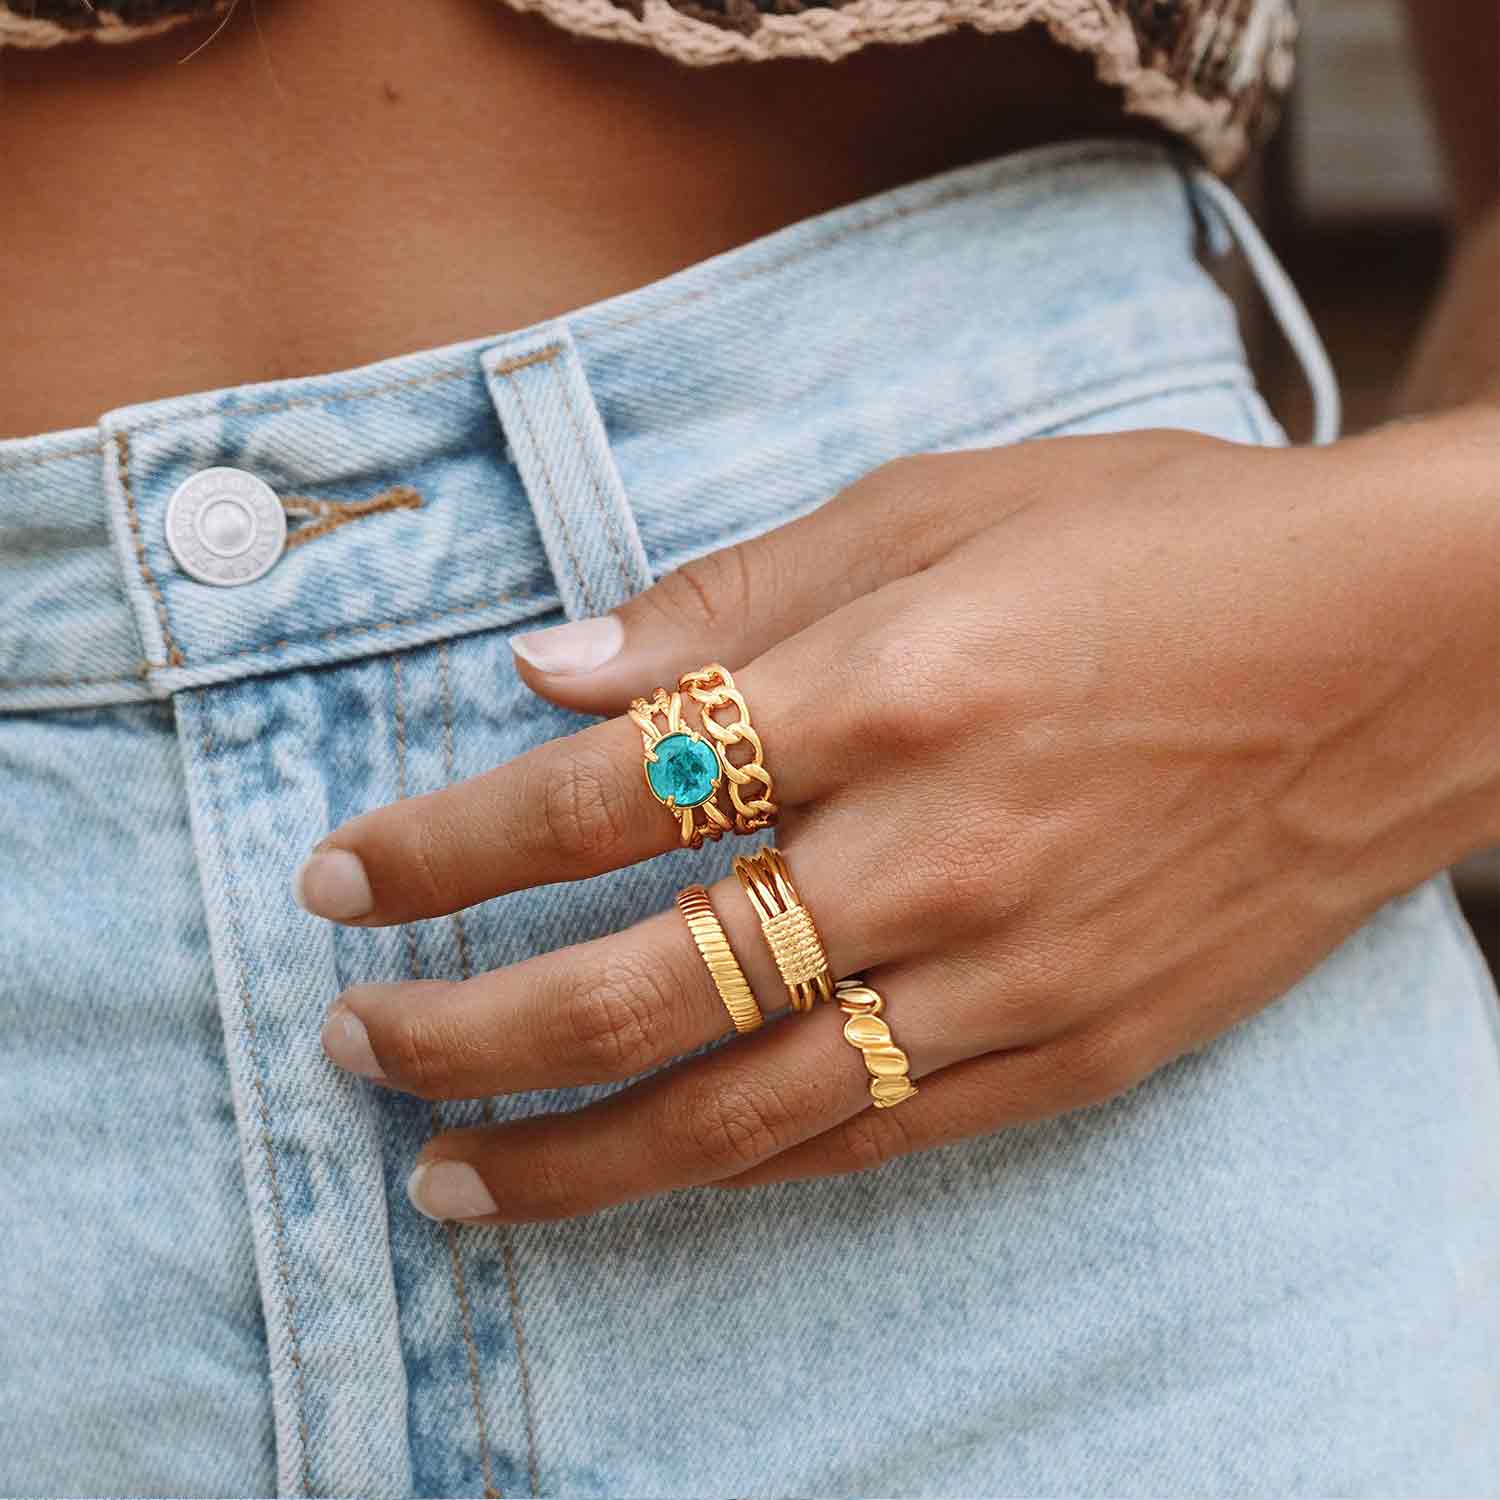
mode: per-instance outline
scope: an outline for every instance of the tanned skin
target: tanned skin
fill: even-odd
[[[242,0],[226,26],[209,21],[125,46],[78,43],[39,53],[0,50],[0,157],[5,163],[5,231],[0,237],[0,438],[91,423],[110,407],[200,389],[325,371],[524,325],[636,286],[794,220],[965,161],[1073,134],[1154,131],[1122,115],[1115,92],[1092,83],[1091,63],[1034,35],[986,36],[970,31],[916,45],[871,46],[834,64],[801,58],[692,68],[642,47],[579,38],[495,0],[362,0],[357,6],[303,0]]]

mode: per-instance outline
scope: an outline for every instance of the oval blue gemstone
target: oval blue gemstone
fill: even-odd
[[[656,760],[646,762],[647,777],[653,793],[664,803],[670,798],[678,808],[695,807],[709,800],[713,793],[715,780],[719,773],[719,765],[713,749],[704,741],[683,731],[664,736],[654,748]]]

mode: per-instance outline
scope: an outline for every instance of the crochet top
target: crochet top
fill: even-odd
[[[1120,89],[1125,110],[1154,120],[1195,147],[1209,167],[1223,175],[1236,168],[1270,125],[1276,102],[1291,80],[1296,0],[502,0],[520,11],[535,10],[560,27],[581,35],[645,45],[691,65],[797,56],[834,60],[871,42],[914,42],[965,26],[984,32],[1012,31],[1033,23],[1044,27],[1056,41],[1091,56],[1098,79]],[[119,42],[152,35],[195,17],[225,12],[235,0],[0,0],[0,46],[45,47],[80,38]]]

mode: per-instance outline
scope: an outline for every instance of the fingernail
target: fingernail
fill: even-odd
[[[543,672],[560,675],[581,675],[595,670],[616,656],[623,643],[623,626],[614,614],[588,618],[539,631],[513,636],[510,641],[513,651],[530,665]]]
[[[297,870],[293,883],[294,898],[301,907],[311,913],[332,920],[347,920],[368,914],[374,904],[367,875],[359,858],[348,850],[332,849],[313,853]]]
[[[476,1170],[466,1163],[446,1160],[418,1164],[408,1179],[407,1192],[412,1205],[425,1216],[437,1220],[475,1218],[495,1213],[497,1209],[495,1202]]]
[[[357,1015],[345,1004],[337,1003],[325,1020],[321,1033],[321,1042],[326,1055],[335,1065],[366,1078],[382,1080],[386,1077],[373,1052],[366,1028]]]

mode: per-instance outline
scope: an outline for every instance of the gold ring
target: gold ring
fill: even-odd
[[[840,1007],[847,1016],[843,1031],[846,1040],[861,1052],[871,1077],[870,1092],[876,1108],[891,1108],[919,1091],[908,1076],[909,1060],[904,1052],[893,1043],[889,1027],[881,1015],[884,1003],[880,995],[856,977],[838,981],[835,992]]]
[[[648,791],[680,820],[681,842],[697,850],[705,839],[718,840],[731,822],[712,801],[724,777],[718,751],[700,735],[682,724],[681,693],[658,688],[651,699],[636,698],[627,711],[642,733],[644,750],[643,767]],[[657,728],[657,716],[665,720],[665,729]]]
[[[676,904],[687,924],[721,1000],[728,1011],[736,1030],[741,1033],[752,1031],[762,1024],[763,1016],[749,985],[733,953],[723,928],[713,910],[707,890],[702,885],[691,885],[678,892]]]
[[[681,676],[677,687],[699,704],[702,729],[712,738],[734,811],[734,832],[747,835],[774,825],[779,809],[772,796],[772,778],[764,763],[764,750],[759,735],[751,723],[749,711],[728,670],[716,662]],[[748,745],[748,758],[737,764],[728,757],[729,749]],[[733,719],[721,724],[713,715],[725,706],[733,710]]]
[[[832,1000],[833,982],[824,946],[811,917],[792,883],[783,855],[773,846],[767,846],[751,856],[737,856],[733,862],[734,870],[755,907],[764,934],[788,991],[794,1011],[811,1010],[816,999]]]

